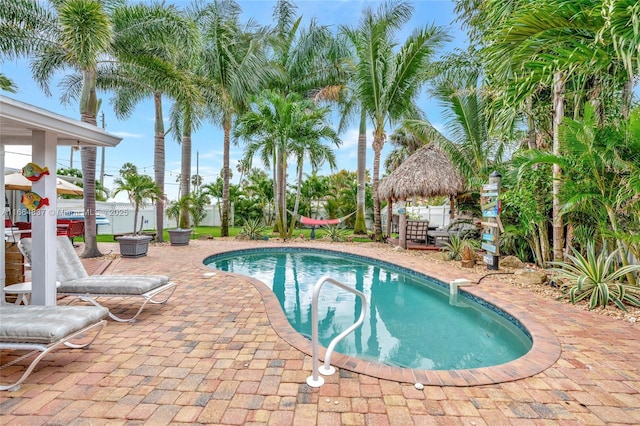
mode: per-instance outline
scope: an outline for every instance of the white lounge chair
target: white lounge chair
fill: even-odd
[[[8,390],[13,391],[19,389],[21,383],[29,376],[40,360],[50,352],[63,344],[71,348],[86,348],[90,346],[106,323],[105,319],[109,313],[105,307],[83,306],[13,306],[0,306],[0,351],[27,351],[25,355],[12,357],[1,356],[0,360],[13,359],[0,367],[3,369],[31,356],[35,353],[40,352],[30,364],[20,378],[12,384],[6,385],[0,385],[0,391]],[[96,328],[98,329],[92,339],[84,334]]]
[[[122,318],[109,311],[109,316],[116,321],[125,322],[134,322],[147,303],[162,304],[168,300],[176,289],[176,283],[170,282],[168,276],[158,275],[88,275],[69,239],[61,235],[57,239],[57,274],[56,278],[60,285],[57,290],[57,295],[74,296],[98,306],[103,306],[95,300],[100,297],[107,297],[142,298],[143,302],[136,313],[131,318]],[[20,241],[23,251],[30,256],[32,239],[25,238]],[[162,294],[161,298],[155,298]]]

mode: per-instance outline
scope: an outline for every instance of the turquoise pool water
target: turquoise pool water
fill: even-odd
[[[319,278],[326,275],[363,292],[369,300],[364,324],[336,346],[336,352],[392,366],[418,369],[445,370],[466,369],[498,365],[516,359],[528,352],[532,345],[532,340],[522,325],[516,320],[494,306],[461,292],[455,307],[449,304],[448,286],[428,276],[378,260],[324,250],[292,248],[245,250],[211,256],[205,260],[205,264],[216,269],[249,276],[264,282],[276,295],[288,320],[297,331],[310,338],[311,334],[311,303],[313,288]],[[326,347],[333,338],[356,321],[362,309],[361,300],[353,294],[326,283],[322,288],[319,299],[319,336],[321,344]]]

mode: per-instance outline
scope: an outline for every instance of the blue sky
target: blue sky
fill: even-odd
[[[104,99],[102,109],[104,113],[106,131],[124,138],[117,148],[106,148],[105,163],[105,174],[117,176],[120,168],[125,162],[133,162],[141,173],[153,175],[153,105],[150,100],[139,105],[128,120],[118,120],[110,107],[108,94],[101,94]],[[56,80],[52,82],[52,97],[46,97],[32,80],[27,61],[2,63],[2,72],[15,81],[19,89],[17,94],[3,93],[8,96],[55,112],[79,120],[78,105],[61,105],[59,101],[60,95]],[[198,170],[205,183],[214,181],[219,175],[222,164],[222,132],[216,125],[205,123],[192,134],[192,174]],[[331,1],[307,0],[297,1],[298,13],[306,20],[316,17],[321,24],[337,27],[341,24],[357,25],[364,7],[377,7],[379,1]],[[412,21],[405,27],[407,33],[419,26],[433,23],[446,28],[454,40],[447,45],[447,50],[464,46],[466,39],[458,23],[454,23],[453,0],[413,0],[415,10]],[[176,199],[178,191],[177,177],[180,169],[180,145],[169,135],[166,140],[166,169],[165,188],[169,199]],[[355,122],[352,127],[340,136],[343,143],[337,152],[337,169],[356,170],[357,127]],[[239,1],[246,17],[251,17],[263,24],[271,24],[274,1],[270,0]],[[426,94],[421,97],[420,105],[429,119],[436,127],[440,127],[441,113],[436,102],[429,99]],[[29,161],[29,157],[18,153],[25,150],[14,147],[7,147],[7,167],[20,168]],[[232,146],[230,157],[235,183],[239,177],[234,165],[242,156],[242,146]],[[58,167],[70,167],[70,149],[62,146],[58,151]],[[372,165],[371,133],[367,132],[368,142],[367,163],[370,170]],[[80,169],[80,156],[77,151],[73,158],[73,166]],[[104,184],[109,188],[113,188],[112,177],[106,176]],[[121,194],[115,200],[126,201],[126,194]],[[98,173],[102,159],[99,150],[98,157]],[[164,102],[165,114],[169,109],[169,102]],[[331,171],[326,168],[319,172],[328,175]],[[384,157],[389,150],[389,144],[385,144]],[[187,6],[187,2],[175,1],[175,3]],[[256,160],[254,167],[261,166]]]

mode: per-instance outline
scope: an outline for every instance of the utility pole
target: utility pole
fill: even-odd
[[[199,151],[197,151],[196,156],[196,179],[195,184],[198,186],[194,189],[196,189],[196,194],[199,195],[200,187],[199,165]]]
[[[106,147],[102,146],[101,151],[101,159],[100,180],[100,184],[103,189],[104,187],[105,165],[105,148]],[[102,129],[104,130],[105,128],[105,115],[103,111],[101,114]]]

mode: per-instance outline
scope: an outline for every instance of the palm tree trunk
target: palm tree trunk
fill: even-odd
[[[563,261],[564,238],[563,221],[560,210],[560,195],[562,171],[558,164],[553,164],[553,203],[552,212],[553,234],[553,257],[554,261]],[[564,115],[564,98],[566,75],[562,72],[558,72],[554,73],[553,92],[553,154],[560,157],[560,135],[559,131]]]
[[[97,151],[96,147],[82,147],[81,152],[81,160],[83,176],[83,186],[84,196],[83,200],[85,229],[85,246],[81,257],[89,258],[102,256],[97,245],[96,212],[96,187],[95,183]],[[98,102],[96,92],[96,88],[97,72],[90,70],[83,70],[83,86],[80,101],[80,105],[81,121],[97,127],[97,121],[96,119]]]
[[[185,120],[182,140],[181,157],[180,198],[190,195],[191,157],[191,126],[189,120]],[[190,228],[190,218],[189,209],[186,205],[181,208],[179,228]]]
[[[296,219],[298,211],[300,198],[301,194],[301,189],[303,174],[303,165],[301,160],[298,165],[298,170],[297,185],[295,202],[289,230],[288,233],[288,238],[291,238],[294,230]]]
[[[162,113],[162,94],[159,92],[154,92],[155,121],[154,148],[154,175],[156,184],[163,195],[156,202],[156,241],[163,242],[164,218],[164,210],[165,188],[164,184],[165,170],[165,147],[164,124]]]
[[[281,230],[280,235],[286,238],[287,232],[287,222],[286,199],[286,172],[287,168],[286,159],[286,154],[282,148],[278,155],[279,157],[279,172],[278,170],[279,180],[280,204],[280,222]]]
[[[359,130],[357,156],[357,209],[354,228],[354,234],[367,234],[365,213],[366,177],[366,111],[362,107]]]
[[[229,234],[229,186],[230,176],[229,169],[230,143],[231,119],[229,118],[223,120],[223,130],[224,134],[223,141],[223,178],[222,201],[221,236],[226,238]]]
[[[381,220],[380,207],[381,203],[378,194],[380,160],[381,152],[384,142],[383,136],[375,132],[373,144],[374,153],[373,168],[373,184],[372,186],[374,202],[374,237],[375,241],[382,241],[382,236]]]
[[[273,154],[273,181],[274,213],[275,217],[274,228],[274,232],[280,233],[280,229],[279,224],[280,217],[279,212],[280,200],[278,188],[279,188],[278,179],[278,170],[279,172],[278,162],[277,147],[275,152]]]
[[[528,126],[528,149],[536,149],[536,136],[535,123],[533,117],[533,101],[531,96],[529,96],[526,101],[527,120]]]

